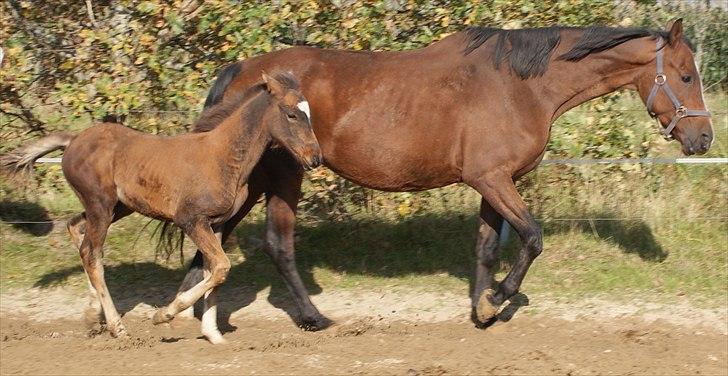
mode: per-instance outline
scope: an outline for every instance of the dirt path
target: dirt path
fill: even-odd
[[[78,317],[85,301],[75,293],[59,289],[15,291],[1,295],[0,303],[0,373],[53,374],[150,374],[154,373],[265,374],[389,374],[412,375],[477,374],[728,374],[728,326],[725,309],[712,310],[696,309],[683,302],[668,306],[640,302],[619,305],[600,300],[568,304],[543,297],[531,297],[532,305],[519,309],[510,321],[499,323],[486,330],[475,329],[468,319],[468,300],[446,294],[421,293],[327,292],[313,298],[319,307],[338,323],[328,329],[315,333],[299,331],[284,311],[271,305],[264,290],[253,303],[229,315],[228,345],[215,348],[199,337],[199,323],[195,320],[176,320],[166,326],[153,326],[148,318],[153,308],[145,304],[137,304],[123,317],[132,339],[116,340],[104,334],[88,339]],[[120,307],[131,303],[119,302]]]

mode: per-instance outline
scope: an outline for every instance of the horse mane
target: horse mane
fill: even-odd
[[[469,27],[465,32],[467,45],[463,52],[467,56],[486,42],[492,37],[497,35],[497,40],[492,57],[495,68],[499,69],[502,62],[507,60],[511,70],[524,80],[529,78],[543,75],[546,71],[553,51],[560,43],[562,30],[583,30],[582,35],[569,51],[559,56],[559,60],[578,61],[591,54],[608,50],[635,38],[648,37],[669,39],[669,33],[665,31],[657,31],[641,28],[620,28],[600,26],[594,26],[586,28],[552,26],[544,28],[532,28],[508,30],[486,27]],[[683,38],[684,42],[692,49],[692,45],[687,39]]]
[[[262,82],[258,82],[244,91],[242,94],[237,95],[232,98],[225,100],[205,109],[192,127],[192,131],[196,133],[207,132],[214,129],[221,124],[241,106],[262,92],[267,92],[266,85]],[[299,90],[300,85],[296,78],[290,73],[285,72],[273,74],[275,78],[288,89]]]

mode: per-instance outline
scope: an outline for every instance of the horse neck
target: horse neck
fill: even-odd
[[[541,98],[551,98],[552,122],[566,111],[590,100],[624,88],[635,90],[637,78],[645,64],[649,64],[655,60],[654,40],[647,38],[639,38],[620,45],[609,50],[589,55],[581,60],[576,62],[557,60],[553,61],[543,78],[544,82],[540,84]],[[559,54],[566,51],[558,51]]]
[[[230,169],[239,173],[242,178],[247,178],[270,142],[270,137],[266,125],[263,120],[269,101],[265,95],[261,94],[244,104],[215,129],[209,132],[211,148],[216,151],[216,157],[222,162],[225,169]]]

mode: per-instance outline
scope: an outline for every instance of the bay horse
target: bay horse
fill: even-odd
[[[363,186],[384,191],[417,191],[463,182],[482,195],[478,222],[476,276],[472,293],[472,317],[477,326],[493,322],[498,307],[518,291],[530,265],[542,251],[542,231],[516,189],[514,181],[539,165],[545,151],[553,122],[566,111],[589,100],[622,89],[636,90],[650,113],[661,125],[663,134],[680,141],[684,155],[705,153],[712,143],[713,129],[702,95],[702,85],[689,43],[683,37],[682,19],[676,19],[663,32],[638,28],[586,27],[555,27],[509,30],[473,26],[421,49],[401,52],[353,52],[300,46],[272,52],[226,66],[219,74],[205,102],[210,106],[249,87],[262,69],[286,69],[300,77],[304,95],[310,100],[314,130],[324,155],[324,164],[340,175]],[[227,237],[241,218],[252,208],[260,195],[266,194],[267,216],[265,247],[283,277],[301,313],[298,325],[315,331],[331,324],[313,305],[297,271],[294,259],[294,229],[296,208],[301,192],[302,170],[287,156],[266,152],[249,180],[249,198],[223,227],[223,238]],[[514,265],[500,285],[494,280],[494,269],[499,259],[498,238],[504,218],[515,230],[523,243]],[[200,278],[201,258],[196,256],[181,291]]]
[[[194,242],[204,256],[205,278],[187,291],[177,296],[171,304],[158,310],[153,318],[154,324],[169,321],[204,295],[206,309],[202,318],[202,334],[214,344],[225,342],[216,324],[216,290],[228,274],[230,263],[220,244],[219,226],[230,219],[248,198],[247,181],[252,169],[272,142],[283,147],[303,166],[314,167],[320,163],[321,153],[310,123],[308,105],[292,75],[280,74],[272,77],[263,73],[263,83],[258,83],[241,95],[206,110],[197,122],[195,127],[210,127],[210,132],[165,137],[146,134],[118,124],[104,123],[93,126],[76,135],[54,134],[4,157],[4,165],[17,170],[31,166],[35,160],[53,150],[65,149],[62,165],[64,175],[86,210],[70,220],[68,226],[74,244],[78,247],[84,268],[90,283],[92,299],[86,317],[97,322],[104,319],[112,336],[126,336],[126,330],[112,300],[104,279],[102,248],[109,225],[135,211],[152,218],[174,222]]]

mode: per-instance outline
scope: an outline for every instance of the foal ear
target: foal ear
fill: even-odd
[[[682,18],[678,18],[668,23],[667,28],[669,31],[669,37],[668,41],[671,46],[675,46],[683,37],[683,27]]]
[[[262,72],[262,78],[265,84],[268,91],[274,96],[278,98],[283,98],[286,91],[282,83],[273,77],[269,76],[266,72]]]

